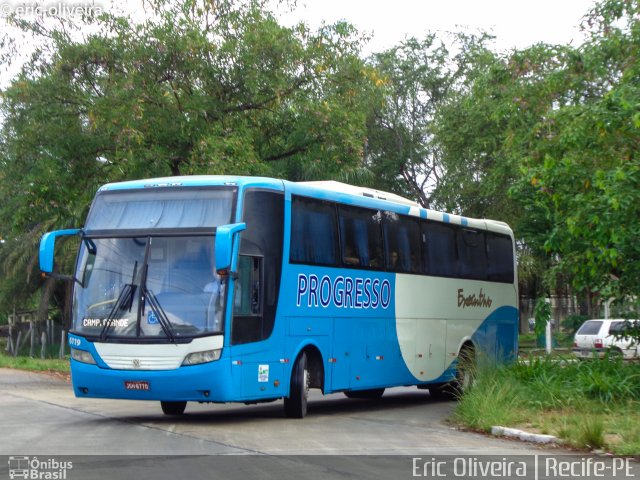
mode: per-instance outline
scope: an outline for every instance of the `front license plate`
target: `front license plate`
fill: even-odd
[[[126,390],[130,390],[149,391],[150,389],[150,383],[147,381],[124,381],[124,385]]]

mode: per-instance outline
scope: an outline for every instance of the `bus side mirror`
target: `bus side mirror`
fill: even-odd
[[[236,234],[246,229],[246,223],[236,223],[217,227],[216,231],[215,246],[215,266],[218,273],[225,272],[228,274],[232,268],[234,238]]]
[[[54,261],[55,243],[57,237],[77,235],[81,232],[81,229],[68,229],[64,230],[61,230],[45,233],[41,239],[39,251],[39,256],[40,270],[46,274],[51,274],[53,271]]]

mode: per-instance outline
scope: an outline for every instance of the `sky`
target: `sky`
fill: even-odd
[[[384,2],[372,0],[299,0],[296,12],[282,14],[283,21],[306,20],[312,27],[320,25],[321,20],[331,23],[344,19],[355,25],[359,30],[371,33],[373,37],[365,53],[372,53],[392,47],[408,36],[423,37],[427,31],[444,32],[464,29],[470,31],[484,30],[496,36],[495,47],[496,51],[508,51],[514,48],[523,48],[539,42],[558,44],[580,44],[583,37],[579,30],[581,19],[595,4],[595,0],[393,0]]]
[[[407,37],[413,36],[421,38],[428,32],[445,32],[465,30],[476,33],[481,30],[491,33],[497,37],[492,46],[497,52],[506,52],[515,48],[523,48],[539,42],[564,44],[572,42],[578,46],[583,39],[579,27],[582,18],[594,4],[595,0],[395,0],[384,2],[373,0],[297,0],[297,7],[294,11],[281,7],[275,8],[282,23],[289,26],[302,20],[313,29],[318,27],[322,22],[331,23],[340,20],[347,20],[360,30],[373,36],[363,51],[364,56],[393,47]],[[0,25],[4,23],[1,17],[21,5],[37,5],[76,6],[95,4],[106,10],[113,10],[113,4],[123,7],[125,11],[135,10],[134,17],[140,18],[140,3],[121,0],[54,0],[50,2],[39,0],[0,0]],[[0,65],[0,89],[6,87],[18,70],[19,61],[8,71]],[[27,48],[22,51],[27,58],[28,42]],[[6,30],[4,24],[0,29],[0,33]],[[273,0],[274,7],[279,0]]]

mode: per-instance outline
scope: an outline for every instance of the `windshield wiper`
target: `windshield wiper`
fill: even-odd
[[[132,307],[136,288],[134,282],[137,272],[138,262],[136,261],[134,266],[131,283],[124,285],[113,307],[104,321],[104,324],[100,334],[100,340],[105,342],[109,331],[114,322],[116,315],[122,310],[127,309],[130,311]]]
[[[125,284],[120,293],[114,305],[108,315],[104,320],[104,324],[100,334],[100,340],[105,342],[109,331],[114,322],[116,315],[122,310],[131,309],[133,302],[134,294],[136,286],[132,284]]]
[[[150,305],[152,310],[157,314],[158,321],[162,329],[166,335],[172,343],[176,343],[175,336],[175,332],[169,319],[167,318],[166,313],[158,301],[154,293],[145,286],[143,289],[143,295],[148,301]]]

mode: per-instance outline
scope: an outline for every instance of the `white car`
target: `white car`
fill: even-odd
[[[574,339],[573,352],[577,357],[582,359],[598,357],[603,358],[608,350],[610,355],[620,355],[625,359],[640,358],[640,346],[629,337],[616,339],[616,335],[622,332],[625,327],[626,322],[630,322],[634,323],[639,320],[609,319],[595,319],[586,321],[579,329],[575,335]]]

